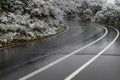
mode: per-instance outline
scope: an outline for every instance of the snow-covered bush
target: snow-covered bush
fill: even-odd
[[[61,21],[63,20],[63,17],[64,13],[61,9],[60,11],[60,8],[58,8],[51,6],[49,9],[51,10],[49,12],[51,17],[55,19],[57,19]]]
[[[120,7],[120,0],[115,0],[115,4]]]
[[[101,23],[110,25],[115,26],[119,26],[120,24],[120,8],[116,6],[108,6],[104,8],[95,15],[95,21]]]
[[[53,6],[54,2],[52,2],[44,0],[0,0],[0,46],[5,44],[18,41],[24,41],[33,40],[38,38],[42,38],[49,35],[56,34],[58,31],[62,31],[58,29],[60,29],[64,30],[64,28],[61,21],[63,20],[63,11],[58,8],[56,7],[58,6]]]
[[[7,32],[7,28],[2,24],[0,24],[0,33],[4,33]]]
[[[30,24],[33,26],[30,27],[34,30],[42,33],[45,32],[48,26],[45,22],[41,21],[37,21],[39,22],[35,22],[34,24]]]
[[[53,5],[57,8],[58,8],[65,13],[63,14],[65,15],[70,15],[74,14],[78,12],[78,8],[81,4],[81,0],[54,0],[54,1]]]
[[[21,13],[24,11],[24,7],[23,3],[19,0],[1,0],[0,3],[1,7],[3,10],[12,12]]]
[[[87,10],[84,10],[82,15],[80,17],[82,22],[91,22],[93,18],[93,12],[89,9],[85,9]]]
[[[2,45],[12,42],[10,41],[14,41],[13,40],[16,35],[17,34],[13,33],[9,32],[10,33],[5,34],[0,37],[0,42]]]
[[[116,5],[112,5],[106,4],[106,1],[104,0],[51,0],[53,1],[47,0],[0,0],[0,42],[2,42],[6,44],[6,42],[19,41],[26,41],[47,36],[57,33],[59,31],[63,30],[63,26],[64,17],[70,16],[73,15],[77,15],[77,19],[78,19],[83,22],[97,22],[99,23],[111,25],[118,26],[120,25],[120,11],[119,0],[116,0]],[[11,35],[12,38],[8,38],[10,37],[7,35]]]
[[[30,0],[26,3],[28,4],[26,8],[25,9],[26,11],[30,13],[32,17],[35,17],[40,18],[49,16],[49,8],[48,10],[49,6],[49,3],[47,3],[41,0]]]
[[[79,15],[80,19],[80,21],[85,22],[96,22],[106,24],[117,26],[119,26],[120,24],[119,25],[120,21],[120,7],[119,5],[120,1],[118,0],[116,0],[116,5],[112,4],[107,4],[106,2],[108,1],[102,0],[54,0],[54,5],[52,5],[56,8],[59,8],[63,14],[61,15],[65,16],[63,15],[68,16],[74,14],[75,14]]]
[[[52,12],[52,14],[54,10],[55,11],[60,10],[58,11],[62,13],[58,14],[59,16],[60,14],[64,17],[65,16],[67,16],[75,14],[79,15],[80,19],[85,22],[86,20],[86,22],[89,21],[93,21],[94,17],[95,14],[102,9],[102,6],[103,4],[101,0],[54,0],[53,5],[54,9],[55,8]]]

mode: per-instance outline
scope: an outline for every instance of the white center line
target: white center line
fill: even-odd
[[[119,32],[117,29],[113,28],[114,29],[116,30],[117,34],[117,35],[113,41],[105,48],[95,56],[83,65],[71,74],[66,78],[63,80],[71,80],[72,79],[79,73],[89,65],[94,61],[107,50],[118,38],[120,33]]]
[[[45,70],[49,68],[62,61],[77,53],[80,51],[81,51],[86,48],[99,41],[105,37],[107,35],[108,31],[106,27],[100,26],[105,29],[105,31],[104,35],[99,38],[96,40],[90,43],[83,47],[78,49],[63,57],[45,66],[27,75],[17,80],[26,80],[32,77]]]

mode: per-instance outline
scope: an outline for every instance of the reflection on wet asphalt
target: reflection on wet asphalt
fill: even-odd
[[[93,41],[97,39],[102,36],[105,32],[105,30],[98,25],[93,23],[80,23],[76,21],[66,21],[66,24],[70,26],[70,29],[64,33],[44,39],[37,41],[29,43],[29,44],[13,48],[9,48],[0,51],[0,73],[1,77],[0,80],[16,80],[21,77],[22,77],[27,74],[50,63],[66,55],[75,50],[80,48]],[[74,55],[60,63],[41,73],[29,79],[32,80],[62,80],[70,74],[80,66],[82,65],[103,49],[113,40],[116,35],[116,32],[112,29],[108,27],[108,29],[109,33],[101,40],[95,44],[83,50],[75,55]],[[119,45],[120,42],[119,38],[110,48],[110,49],[106,51],[103,55],[110,55],[110,56],[114,55],[119,55],[120,49],[119,51],[120,46]],[[77,80],[81,79],[84,80],[88,80],[85,78],[85,74],[89,74],[86,76],[89,76],[90,72],[87,72],[91,69],[92,71],[91,66],[89,70],[88,68],[88,71],[86,71],[77,76],[78,77],[73,80]],[[8,72],[8,70],[12,69],[13,67],[19,67],[17,68]],[[93,79],[87,78],[90,80],[98,80],[97,78]],[[104,64],[100,62],[101,60],[101,58],[99,62],[98,60],[99,63],[103,65]],[[20,67],[19,68],[20,64],[25,64]],[[107,78],[106,78],[106,80],[111,80]],[[114,79],[116,80],[120,80],[120,78],[118,79]],[[94,66],[96,67],[94,63],[93,62]],[[103,80],[105,79],[101,79],[99,80]],[[98,65],[97,68],[99,68]],[[82,75],[82,76],[79,75],[83,74]],[[102,59],[105,60],[107,59]],[[118,63],[118,58],[117,61]]]
[[[109,45],[112,40],[116,37],[116,31],[111,28],[110,28],[109,32],[106,37],[102,39],[102,40],[87,48],[82,51],[81,51],[75,55],[74,55],[67,59],[48,69],[36,75],[29,79],[30,80],[43,80],[41,79],[46,80],[50,80],[48,79],[53,80],[64,80],[67,76],[73,72],[78,68],[88,61],[89,60],[95,55],[97,55],[97,53],[98,53],[108,45]],[[114,38],[110,38],[109,37],[111,34],[113,37]],[[75,80],[79,80],[83,78],[77,78],[79,79],[73,79]],[[108,40],[107,40],[108,38],[110,39]],[[52,71],[52,75],[51,73]],[[93,39],[92,40],[93,42]]]
[[[89,27],[90,29],[88,30],[84,28],[88,26],[84,25],[86,24],[82,24],[82,26],[77,25],[80,23],[73,23],[68,31],[63,34],[58,35],[48,38],[44,39],[39,41],[33,42],[29,44],[18,47],[12,48],[8,48],[4,50],[3,49],[0,53],[0,66],[2,71],[5,68],[10,67],[14,65],[23,63],[27,61],[32,61],[30,60],[39,56],[40,57],[41,55],[41,57],[45,55],[50,55],[48,54],[56,53],[56,51],[64,51],[63,54],[64,52],[66,53],[71,52],[71,50],[69,51],[68,49],[68,52],[65,52],[67,48],[72,47],[70,46],[75,46],[72,48],[74,51],[74,48],[77,49],[80,47],[81,47],[90,42],[89,38],[93,37],[93,35],[95,35],[95,38],[91,38],[93,39],[91,41],[99,37],[103,34],[104,34],[103,28],[102,30],[101,28],[97,30],[98,29],[94,26],[93,30],[92,28],[91,28],[93,24],[88,24],[90,25]],[[94,29],[94,33],[93,32]],[[90,34],[92,35],[89,35]],[[84,41],[85,40],[87,41]]]

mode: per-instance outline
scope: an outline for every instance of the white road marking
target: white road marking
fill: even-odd
[[[104,35],[99,38],[96,40],[81,48],[76,50],[65,56],[47,65],[29,74],[17,80],[26,80],[34,76],[35,75],[36,75],[41,72],[49,68],[62,61],[77,53],[82,50],[97,42],[106,36],[108,32],[107,28],[102,26],[103,29],[104,27],[105,31]]]
[[[120,33],[119,32],[117,29],[113,28],[114,29],[116,30],[117,34],[117,35],[113,41],[105,48],[95,56],[83,65],[71,74],[66,78],[63,80],[71,80],[72,79],[79,73],[89,65],[94,61],[107,50],[118,38]]]

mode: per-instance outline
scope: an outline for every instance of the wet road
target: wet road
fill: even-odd
[[[39,72],[31,77],[30,77],[26,80],[63,80],[68,77],[75,71],[78,69],[104,49],[111,44],[118,34],[116,30],[110,27],[107,27],[107,32],[102,26],[92,23],[86,23],[88,24],[78,22],[73,20],[74,21],[67,21],[66,24],[71,27],[65,32],[55,36],[51,37],[38,41],[29,43],[29,44],[13,48],[9,48],[0,51],[0,80],[25,80],[24,77],[25,76],[29,74],[42,68],[45,68],[43,71]],[[70,80],[120,80],[120,75],[119,77],[120,71],[120,63],[119,65],[120,59],[120,48],[119,50],[120,46],[119,47],[120,42],[120,38],[118,37],[117,41],[113,42],[113,44],[106,50],[96,59],[91,63],[88,65],[81,71]],[[76,53],[59,62],[47,68],[46,69],[45,66],[58,60],[68,55],[72,53]],[[85,46],[89,44],[91,44],[87,48]],[[84,47],[86,48],[82,49],[84,50],[78,50]],[[94,44],[90,43],[96,41]],[[98,41],[95,40],[99,39]],[[68,80],[70,79],[65,79]]]

